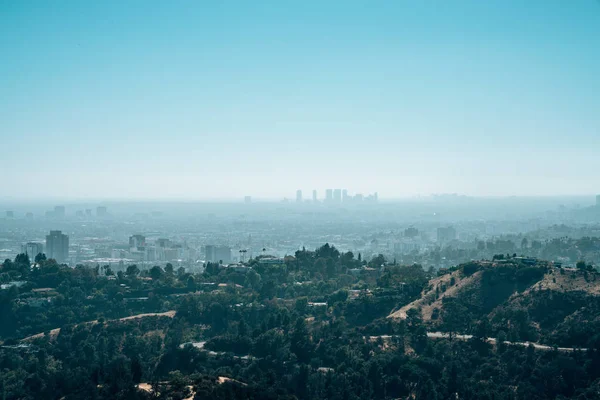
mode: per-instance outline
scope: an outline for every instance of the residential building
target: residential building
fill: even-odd
[[[231,248],[227,246],[205,245],[205,261],[210,262],[218,262],[229,263],[231,260]]]
[[[46,236],[46,254],[47,258],[51,258],[55,260],[60,263],[64,263],[68,261],[69,249],[69,237],[60,231],[50,231],[50,234]]]
[[[27,254],[30,260],[33,261],[38,254],[43,253],[43,244],[41,243],[33,242],[29,242],[22,246],[22,253],[23,253]]]
[[[129,245],[130,249],[138,249],[138,248],[146,246],[146,240],[145,236],[138,234],[130,236],[129,241]]]

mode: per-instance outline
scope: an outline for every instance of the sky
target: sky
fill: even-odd
[[[346,188],[350,193],[378,191],[381,199],[440,193],[458,193],[475,196],[516,196],[580,195],[600,192],[600,0],[522,0],[258,1],[92,1],[0,0],[0,197],[87,199],[236,199],[248,194],[256,198],[293,198],[297,189],[323,191],[327,188]]]

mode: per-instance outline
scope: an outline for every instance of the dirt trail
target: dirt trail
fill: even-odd
[[[176,311],[172,310],[167,312],[159,313],[146,313],[134,315],[117,319],[109,320],[104,322],[126,321],[154,316],[159,317],[167,317],[172,318],[176,315]],[[39,333],[22,339],[22,341],[28,341],[44,337],[45,333]],[[54,328],[49,333],[51,338],[55,338],[60,332],[61,328]],[[77,324],[75,326],[95,324],[98,323],[98,320],[94,320],[92,321],[88,321]]]

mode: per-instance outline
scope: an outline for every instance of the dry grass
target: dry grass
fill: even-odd
[[[439,308],[442,303],[442,299],[446,297],[452,297],[462,288],[478,280],[481,275],[481,270],[472,275],[467,277],[463,277],[460,271],[455,271],[450,274],[435,278],[430,281],[428,286],[422,293],[420,298],[406,305],[389,315],[388,318],[406,319],[408,310],[415,308],[421,311],[421,314],[424,321],[430,321],[434,308]],[[435,300],[436,289],[436,287],[440,287],[438,298]],[[450,282],[453,276],[455,279],[455,284],[450,287]],[[446,285],[446,289],[443,293],[441,289],[442,285]],[[435,299],[431,304],[430,303],[431,299]]]
[[[104,323],[108,323],[117,321],[121,322],[144,318],[149,317],[167,317],[172,318],[176,315],[176,311],[173,310],[162,313],[149,313],[139,314],[131,316],[113,320],[108,320]],[[28,341],[44,337],[45,333],[39,333],[22,339],[22,341]],[[60,332],[61,328],[55,328],[50,331],[49,334],[50,339],[55,339]],[[75,325],[76,326],[97,324],[99,320],[89,321],[80,323]]]

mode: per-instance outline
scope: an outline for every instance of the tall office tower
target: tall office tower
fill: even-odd
[[[132,248],[136,249],[140,247],[144,247],[146,244],[146,240],[145,236],[138,234],[130,236],[129,241],[129,247]]]
[[[59,218],[64,218],[65,216],[65,207],[63,206],[55,206],[54,209],[54,217]]]
[[[66,262],[68,260],[69,248],[69,237],[60,231],[50,231],[50,234],[46,236],[46,254],[47,258],[51,258],[56,260],[57,262],[62,263]]]
[[[226,246],[205,245],[205,261],[210,262],[217,262],[221,261],[224,263],[229,263],[231,260],[231,247]]]
[[[374,201],[377,202],[378,200],[378,192],[375,192],[374,195]]]
[[[350,198],[349,198],[347,189],[343,189],[342,192],[342,201],[345,202],[349,202]]]
[[[296,202],[301,203],[302,201],[302,190],[297,190],[296,193]]]
[[[335,189],[333,193],[333,199],[335,203],[341,203],[342,196],[341,195],[342,192],[341,189]]]
[[[315,204],[318,200],[317,195],[317,190],[313,190],[312,195],[312,200]]]
[[[107,207],[103,206],[98,206],[96,210],[96,216],[99,217],[103,217],[107,216]]]
[[[252,200],[251,196],[245,196],[244,198],[244,202],[245,204],[249,204],[253,201]]]
[[[326,202],[332,202],[333,200],[333,190],[331,189],[327,189],[326,192]]]
[[[22,246],[22,253],[24,253],[28,255],[29,259],[33,262],[35,258],[38,254],[43,253],[43,243],[29,242],[28,243]]]

